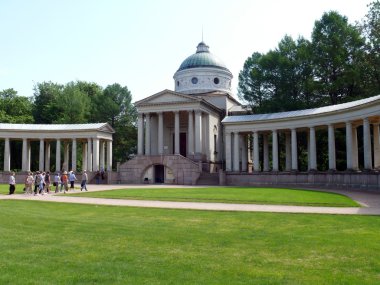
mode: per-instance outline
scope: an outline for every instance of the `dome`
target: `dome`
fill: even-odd
[[[204,42],[200,42],[197,47],[197,49],[196,53],[190,56],[183,61],[178,70],[179,71],[181,71],[187,69],[203,67],[209,67],[223,69],[229,71],[223,62],[217,57],[211,53],[209,51],[209,46],[207,46]]]

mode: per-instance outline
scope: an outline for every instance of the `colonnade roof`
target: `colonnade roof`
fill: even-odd
[[[380,95],[346,103],[328,106],[317,108],[300,110],[284,112],[272,113],[267,114],[247,115],[232,116],[228,116],[223,119],[222,123],[237,123],[244,122],[265,121],[272,120],[285,119],[297,117],[301,117],[327,114],[332,113],[347,111],[352,109],[365,107],[368,105],[376,104],[380,103]]]
[[[77,124],[20,124],[0,123],[0,131],[40,131],[38,132],[45,131],[60,131],[64,132],[71,131],[100,131],[110,133],[115,133],[115,130],[107,123],[99,123]]]

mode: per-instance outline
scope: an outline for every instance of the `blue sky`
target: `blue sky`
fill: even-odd
[[[255,51],[266,52],[275,47],[286,33],[296,38],[301,35],[309,39],[315,20],[319,20],[324,12],[334,10],[348,17],[349,22],[353,23],[363,18],[367,12],[370,0],[332,0],[326,1],[308,0],[194,0],[190,1],[174,0],[61,0],[0,0],[0,89],[13,88],[18,91],[19,95],[32,96],[34,83],[48,81],[65,84],[70,81],[81,80],[95,82],[105,87],[116,82],[128,87],[136,101],[165,89],[174,89],[174,82],[172,76],[184,59],[195,52],[197,44],[201,41],[203,28],[204,40],[210,47],[210,51],[222,59],[233,74],[233,90],[236,94],[239,72],[247,58]]]

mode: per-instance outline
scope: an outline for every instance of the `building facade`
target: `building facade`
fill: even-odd
[[[205,182],[234,185],[281,184],[287,185],[316,184],[335,186],[346,185],[380,188],[379,176],[376,170],[380,168],[379,124],[380,120],[380,95],[348,103],[320,108],[288,112],[256,115],[249,115],[244,108],[233,96],[231,89],[232,75],[224,63],[211,53],[207,45],[202,42],[197,46],[196,53],[185,59],[174,75],[174,91],[165,90],[135,103],[138,113],[138,151],[137,156],[120,167],[120,182],[131,183],[155,183],[200,184]],[[337,131],[345,134],[346,145],[345,166],[344,171],[337,171],[335,135]],[[317,155],[317,132],[326,134],[328,168],[321,171],[318,166]],[[301,172],[299,168],[299,139],[301,135],[307,138],[307,169]],[[361,152],[364,157],[359,157],[359,144],[365,150]],[[359,161],[364,161],[362,169],[359,169]]]
[[[86,170],[90,173],[100,170],[108,171],[112,171],[112,136],[115,131],[108,123],[78,124],[52,124],[48,125],[36,124],[6,124],[0,124],[0,139],[4,139],[4,153],[3,174],[7,175],[14,168],[10,163],[21,159],[21,172],[34,171],[57,171],[70,170],[77,171],[78,159],[78,148],[82,151],[81,160],[81,170]],[[31,144],[36,142],[39,144],[38,157],[38,169],[31,169],[31,156],[32,151]],[[22,141],[22,151],[14,157],[11,157],[11,141]],[[51,156],[53,152],[56,160],[52,161]],[[7,181],[4,177],[3,181]]]

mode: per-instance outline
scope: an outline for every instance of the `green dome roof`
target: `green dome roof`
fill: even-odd
[[[190,56],[183,61],[178,70],[179,71],[192,68],[205,67],[210,67],[223,69],[229,71],[223,62],[217,57],[211,53],[209,51],[209,47],[203,42],[202,42],[198,44],[196,53]]]

